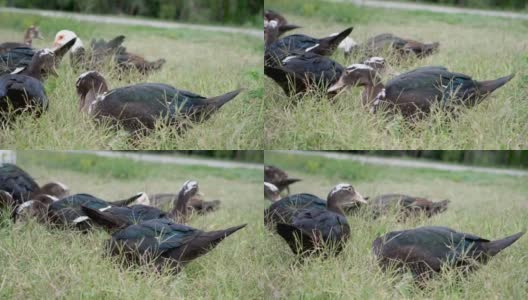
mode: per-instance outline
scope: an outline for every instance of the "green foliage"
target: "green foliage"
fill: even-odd
[[[370,165],[350,160],[340,160],[315,156],[304,156],[293,153],[266,151],[264,160],[265,164],[269,164],[278,166],[286,170],[293,170],[315,176],[319,176],[329,178],[333,181],[346,180],[352,182],[372,182],[388,180],[395,182],[405,182],[418,178],[425,181],[438,179],[449,180],[454,182],[458,182],[484,185],[501,182],[511,182],[512,180],[508,177],[485,174],[466,171],[460,172],[441,171],[428,169],[421,169],[382,166]],[[516,184],[522,185],[522,177]],[[444,151],[448,153],[451,151]]]
[[[275,234],[269,234],[265,247],[272,250],[266,258],[265,278],[269,278],[265,293],[281,299],[478,299],[482,298],[521,299],[528,297],[526,286],[528,262],[525,258],[528,240],[525,236],[469,276],[463,276],[454,270],[446,269],[424,288],[414,285],[411,274],[383,273],[372,254],[372,243],[375,238],[390,231],[402,230],[422,226],[446,226],[460,231],[477,234],[485,238],[497,239],[527,229],[528,208],[526,179],[513,176],[495,175],[467,172],[451,172],[376,166],[343,160],[325,159],[309,156],[271,152],[266,152],[265,164],[275,164],[285,169],[290,176],[303,179],[291,186],[291,193],[311,193],[324,198],[335,183],[349,182],[364,196],[373,196],[389,193],[401,193],[425,197],[435,200],[448,199],[452,200],[447,211],[432,218],[416,218],[400,222],[396,214],[389,214],[373,221],[366,209],[356,215],[347,217],[351,230],[351,235],[342,253],[338,257],[310,258],[298,264],[285,242]]]
[[[150,193],[176,192],[185,180],[193,178],[200,182],[200,189],[208,199],[221,199],[221,209],[206,216],[193,216],[188,225],[204,230],[211,231],[247,223],[247,227],[228,237],[208,253],[186,265],[182,272],[176,275],[156,272],[152,266],[124,268],[119,265],[120,259],[107,256],[105,243],[109,238],[108,233],[98,230],[85,234],[74,231],[55,230],[35,222],[13,224],[4,217],[0,218],[0,263],[2,267],[0,277],[4,282],[0,291],[0,299],[49,299],[53,298],[84,299],[265,299],[261,286],[263,273],[254,271],[265,268],[266,249],[253,247],[265,243],[262,225],[262,171],[258,182],[249,173],[245,176],[227,175],[231,180],[218,173],[209,175],[200,168],[196,170],[171,166],[173,171],[169,173],[165,167],[155,164],[144,167],[159,169],[161,175],[148,171],[152,177],[121,180],[98,173],[81,173],[61,168],[47,167],[23,159],[22,166],[41,181],[60,180],[68,184],[73,192],[88,192],[104,199],[116,200],[127,197],[139,191]],[[237,173],[237,169],[221,169],[222,174]],[[40,161],[47,160],[47,153],[41,153]],[[259,198],[252,198],[248,195],[259,195]],[[137,163],[128,161],[132,166]]]
[[[138,26],[127,26],[86,23],[63,18],[53,18],[0,13],[0,41],[15,41],[22,38],[24,30],[33,23],[38,24],[46,40],[36,40],[34,46],[38,48],[51,47],[56,32],[63,29],[73,30],[87,45],[92,38],[112,38],[122,34],[126,36],[125,45],[130,52],[143,55],[150,60],[165,58],[167,62],[161,71],[145,76],[135,73],[127,74],[120,80],[110,64],[101,70],[112,88],[143,82],[158,82],[165,83],[209,97],[216,96],[240,88],[245,88],[238,96],[205,122],[191,127],[184,135],[177,135],[175,129],[161,124],[151,135],[135,140],[129,138],[125,132],[111,129],[108,123],[98,127],[90,117],[79,112],[75,83],[82,70],[77,72],[71,68],[68,54],[61,63],[58,78],[50,78],[44,84],[50,103],[49,110],[38,119],[23,115],[14,125],[0,130],[0,144],[4,148],[29,149],[105,149],[122,150],[227,149],[261,149],[263,141],[262,65],[263,41],[251,36],[186,29],[160,29]]]
[[[290,1],[268,0],[265,7],[283,12],[290,22],[304,27],[297,31],[313,36],[322,37],[350,26],[355,26],[351,36],[357,43],[362,43],[370,37],[385,32],[391,32],[400,36],[425,42],[440,41],[440,49],[438,53],[424,59],[410,59],[398,62],[395,57],[387,56],[388,70],[382,77],[384,83],[398,74],[423,66],[440,65],[452,71],[467,74],[477,80],[489,80],[515,73],[515,78],[476,107],[461,110],[457,118],[438,109],[429,117],[412,124],[404,120],[401,115],[391,116],[369,113],[369,108],[363,107],[361,99],[362,87],[350,88],[330,100],[324,95],[312,93],[298,99],[291,99],[268,77],[265,81],[265,142],[267,149],[339,150],[406,149],[481,149],[485,150],[508,149],[525,149],[528,145],[528,128],[525,121],[528,117],[527,87],[528,67],[526,60],[526,49],[519,43],[528,33],[528,23],[520,20],[464,15],[454,15],[426,12],[387,10],[378,8],[362,8],[346,3],[333,3],[322,1]],[[331,58],[344,66],[360,62],[360,57],[345,57],[337,50]]]
[[[442,5],[450,5],[462,7],[473,8],[503,9],[513,9],[517,10],[528,9],[528,0],[411,0],[397,0],[395,1],[410,2],[418,2],[435,4]]]
[[[262,0],[126,0],[118,1],[96,0],[85,1],[67,0],[13,0],[6,2],[10,5],[23,8],[34,8],[73,11],[84,13],[111,14],[124,14],[182,21],[187,22],[211,23],[234,24],[250,24],[254,26],[262,22],[258,22],[262,13]]]
[[[85,154],[61,152],[33,151],[17,151],[17,163],[22,166],[27,165],[33,165],[43,167],[50,169],[62,169],[94,175],[100,177],[108,177],[118,179],[127,180],[138,179],[143,180],[166,177],[175,172],[190,173],[197,177],[206,176],[215,176],[232,180],[240,180],[242,179],[253,182],[262,182],[262,171],[236,168],[232,169],[228,172],[224,169],[202,166],[190,166],[136,162],[126,158],[111,158],[101,157],[90,154]],[[46,156],[46,160],[41,158]]]

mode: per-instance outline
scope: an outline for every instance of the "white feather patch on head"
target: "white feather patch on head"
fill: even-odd
[[[270,189],[270,190],[274,192],[278,192],[278,188],[274,185],[270,183],[266,182],[264,182],[264,185]]]
[[[27,68],[25,67],[19,67],[17,68],[12,72],[9,74],[18,74],[25,70]]]
[[[54,54],[51,49],[46,48],[41,50],[38,53],[39,57],[44,57],[42,56],[50,55],[54,56]]]
[[[182,187],[184,194],[188,193],[191,190],[196,187],[198,187],[198,183],[197,181],[189,180],[185,182]]]
[[[32,206],[35,201],[36,200],[30,200],[28,201],[27,201],[23,203],[17,208],[16,213],[19,214],[25,209],[31,206]]]
[[[342,49],[343,51],[348,53],[348,52],[352,51],[350,50],[356,46],[357,46],[357,42],[355,42],[352,38],[348,37],[347,37],[338,45],[338,49]]]
[[[150,205],[150,200],[148,196],[145,192],[142,192],[137,195],[141,195],[134,201],[138,204],[145,205]]]
[[[109,206],[99,209],[100,212],[103,212],[113,207],[110,205]]]
[[[54,202],[58,201],[60,200],[56,197],[51,195],[48,195],[50,199]]]
[[[330,195],[332,195],[337,192],[344,189],[348,188],[352,188],[353,187],[349,184],[345,183],[341,183],[337,185],[331,190]]]
[[[272,28],[276,28],[278,25],[278,21],[274,20],[272,20],[268,22],[268,26]]]
[[[64,190],[69,190],[69,187],[63,183],[56,181],[54,182],[52,182]]]
[[[287,56],[282,62],[283,64],[286,63],[291,60],[297,57],[298,56]]]
[[[345,69],[350,70],[356,70],[360,69],[369,70],[374,70],[373,68],[367,65],[363,64],[352,64]]]
[[[89,71],[82,73],[78,78],[78,80],[80,80],[93,73],[97,73],[94,71]]]
[[[78,224],[79,223],[84,222],[90,219],[89,217],[85,216],[80,216],[76,218],[73,221],[74,224]]]
[[[365,65],[367,63],[384,63],[385,61],[385,59],[381,57],[372,57],[368,59],[365,61]]]
[[[320,44],[317,44],[313,46],[306,49],[305,52],[308,52],[320,46],[318,45]]]

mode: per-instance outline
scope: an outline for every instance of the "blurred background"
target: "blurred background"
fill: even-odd
[[[528,9],[528,0],[390,0],[396,2],[404,2],[425,3],[443,5],[448,5],[460,7],[475,8],[487,8],[500,9],[517,10]]]
[[[453,150],[411,150],[393,151],[371,150],[365,151],[339,151],[345,153],[358,154],[371,156],[392,157],[414,158],[418,159],[452,163],[456,163],[468,165],[482,166],[499,167],[524,168],[528,168],[528,151],[484,151],[477,150],[473,151]]]
[[[178,21],[182,22],[212,24],[227,24],[251,26],[253,27],[262,26],[263,0],[110,0],[90,0],[86,1],[72,0],[0,0],[0,6],[7,6],[21,8],[44,9],[96,14],[119,14]]]

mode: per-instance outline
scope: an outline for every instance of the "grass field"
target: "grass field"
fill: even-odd
[[[267,250],[255,246],[265,244],[262,217],[263,203],[261,199],[262,183],[262,171],[241,169],[220,169],[201,167],[139,163],[124,159],[108,159],[87,155],[58,154],[50,152],[26,152],[18,151],[16,162],[35,177],[39,183],[55,180],[60,180],[69,185],[73,193],[88,192],[105,199],[116,200],[143,190],[148,193],[167,192],[176,192],[185,180],[194,179],[199,181],[201,191],[209,198],[218,198],[222,201],[220,210],[205,216],[194,216],[190,222],[191,226],[205,230],[215,230],[246,223],[247,227],[227,238],[208,254],[187,265],[177,277],[169,274],[155,274],[147,267],[124,270],[113,260],[103,257],[103,244],[109,237],[105,232],[96,231],[83,235],[77,232],[54,231],[34,222],[12,224],[4,219],[0,228],[0,299],[50,299],[54,298],[73,299],[264,299],[262,274],[254,271],[266,268],[264,257]]]
[[[440,52],[423,60],[411,59],[396,66],[390,56],[388,60],[393,73],[401,73],[421,66],[442,65],[452,71],[467,74],[478,80],[493,79],[514,73],[516,77],[476,108],[462,110],[462,115],[455,119],[440,112],[412,125],[402,119],[399,115],[393,118],[370,114],[360,103],[361,88],[350,89],[337,97],[332,105],[325,96],[311,94],[298,99],[296,106],[271,79],[265,79],[265,141],[267,149],[522,149],[528,147],[528,101],[528,45],[524,37],[528,32],[528,21],[461,15],[451,15],[426,12],[413,12],[367,8],[359,8],[349,4],[320,1],[291,1],[267,0],[264,6],[283,12],[290,22],[304,27],[294,32],[320,37],[354,26],[351,36],[359,43],[376,34],[387,32],[425,42],[440,41]],[[332,58],[345,66],[359,62],[353,57],[347,59],[337,51]],[[384,82],[394,75],[383,75]]]
[[[381,272],[371,253],[371,243],[378,236],[391,231],[412,228],[425,225],[447,226],[459,231],[477,234],[483,237],[495,239],[528,229],[528,190],[525,177],[514,177],[464,172],[454,172],[374,166],[347,161],[302,156],[291,154],[266,152],[265,163],[283,167],[291,177],[303,178],[301,182],[291,185],[292,193],[309,192],[324,198],[336,183],[349,182],[364,196],[372,196],[384,193],[405,193],[439,200],[448,198],[452,201],[447,211],[430,219],[417,219],[398,224],[394,216],[388,216],[373,221],[364,214],[348,218],[352,233],[343,252],[338,257],[326,259],[312,258],[302,264],[295,264],[296,260],[287,244],[277,235],[267,232],[266,248],[271,249],[265,255],[266,299],[475,299],[524,299],[528,297],[528,255],[528,237],[524,237],[468,277],[457,280],[456,272],[448,271],[429,283],[424,290],[414,285],[411,275],[394,276]]]
[[[239,96],[225,106],[207,122],[194,127],[181,136],[175,135],[176,129],[161,125],[152,134],[133,142],[122,132],[116,132],[107,126],[97,126],[90,117],[78,112],[78,99],[75,88],[75,83],[79,75],[70,68],[69,57],[64,60],[59,70],[59,77],[47,79],[45,86],[50,102],[49,111],[38,120],[29,115],[18,119],[15,125],[0,130],[0,148],[33,149],[261,149],[263,145],[262,133],[263,129],[262,42],[259,38],[244,35],[185,29],[159,29],[137,26],[110,25],[34,16],[0,13],[0,41],[17,41],[22,39],[24,30],[33,23],[38,23],[46,40],[36,40],[35,47],[51,47],[56,32],[63,29],[73,29],[88,47],[92,38],[112,38],[121,34],[126,36],[125,45],[130,52],[141,54],[151,60],[165,58],[167,62],[161,72],[154,73],[144,79],[133,73],[120,82],[110,67],[104,72],[111,88],[142,82],[162,82],[209,97],[216,96],[240,88],[246,89]]]

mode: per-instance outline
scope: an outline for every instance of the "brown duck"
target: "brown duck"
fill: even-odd
[[[429,226],[406,230],[390,232],[373,240],[372,250],[383,270],[391,269],[393,267],[402,271],[410,270],[416,281],[421,282],[431,278],[433,274],[440,272],[443,266],[448,266],[459,269],[465,273],[474,270],[481,264],[485,264],[491,258],[518,240],[525,232],[520,232],[502,239],[493,241],[471,234],[459,232],[446,227],[434,226]]]
[[[24,47],[32,47],[33,38],[34,39],[43,39],[43,38],[40,31],[38,27],[34,25],[31,25],[26,31],[24,35],[23,41],[22,43],[18,42],[7,42],[0,44],[0,54],[3,53],[7,52],[13,49],[13,48]]]
[[[339,81],[329,88],[327,92],[336,92],[348,86],[359,86],[364,87],[362,98],[364,105],[369,106],[372,112],[384,109],[395,111],[401,111],[404,117],[412,117],[416,115],[428,114],[435,102],[440,104],[441,108],[449,111],[454,109],[454,105],[473,106],[477,105],[493,92],[507,83],[513,78],[514,74],[499,78],[494,80],[482,81],[473,80],[470,76],[460,73],[450,72],[446,67],[434,66],[423,67],[404,73],[393,78],[384,85],[381,81],[377,70],[364,64],[354,64],[346,68]]]
[[[279,189],[279,193],[286,189],[289,195],[290,190],[289,189],[289,185],[293,184],[293,183],[301,181],[301,179],[293,178],[289,178],[288,174],[280,168],[270,165],[266,165],[264,169],[264,181],[270,183],[274,185]]]
[[[373,198],[368,201],[373,210],[375,218],[387,213],[392,210],[396,210],[404,219],[421,215],[424,215],[429,218],[435,215],[446,211],[450,202],[448,199],[436,202],[423,198],[400,194],[384,194]]]
[[[79,96],[79,110],[92,115],[96,120],[106,119],[130,132],[141,132],[154,129],[157,121],[162,120],[169,125],[174,126],[182,131],[186,126],[179,126],[187,119],[194,123],[202,122],[206,120],[228,102],[236,97],[242,90],[237,90],[217,97],[207,98],[188,91],[177,89],[169,85],[160,83],[143,83],[117,88],[110,90],[104,77],[96,71],[92,71],[81,74],[76,83],[77,92]]]
[[[264,14],[264,27],[265,29],[270,26],[277,27],[278,32],[278,36],[280,36],[286,32],[289,31],[296,29],[301,27],[297,25],[288,23],[288,22],[285,17],[278,13],[278,12],[271,10],[266,10]],[[275,22],[276,24],[272,23]]]
[[[390,33],[382,33],[367,40],[363,45],[357,46],[360,49],[364,49],[366,56],[374,56],[383,54],[386,49],[401,56],[415,55],[420,58],[428,56],[438,50],[440,44],[436,42],[428,44],[405,38],[402,38]]]

